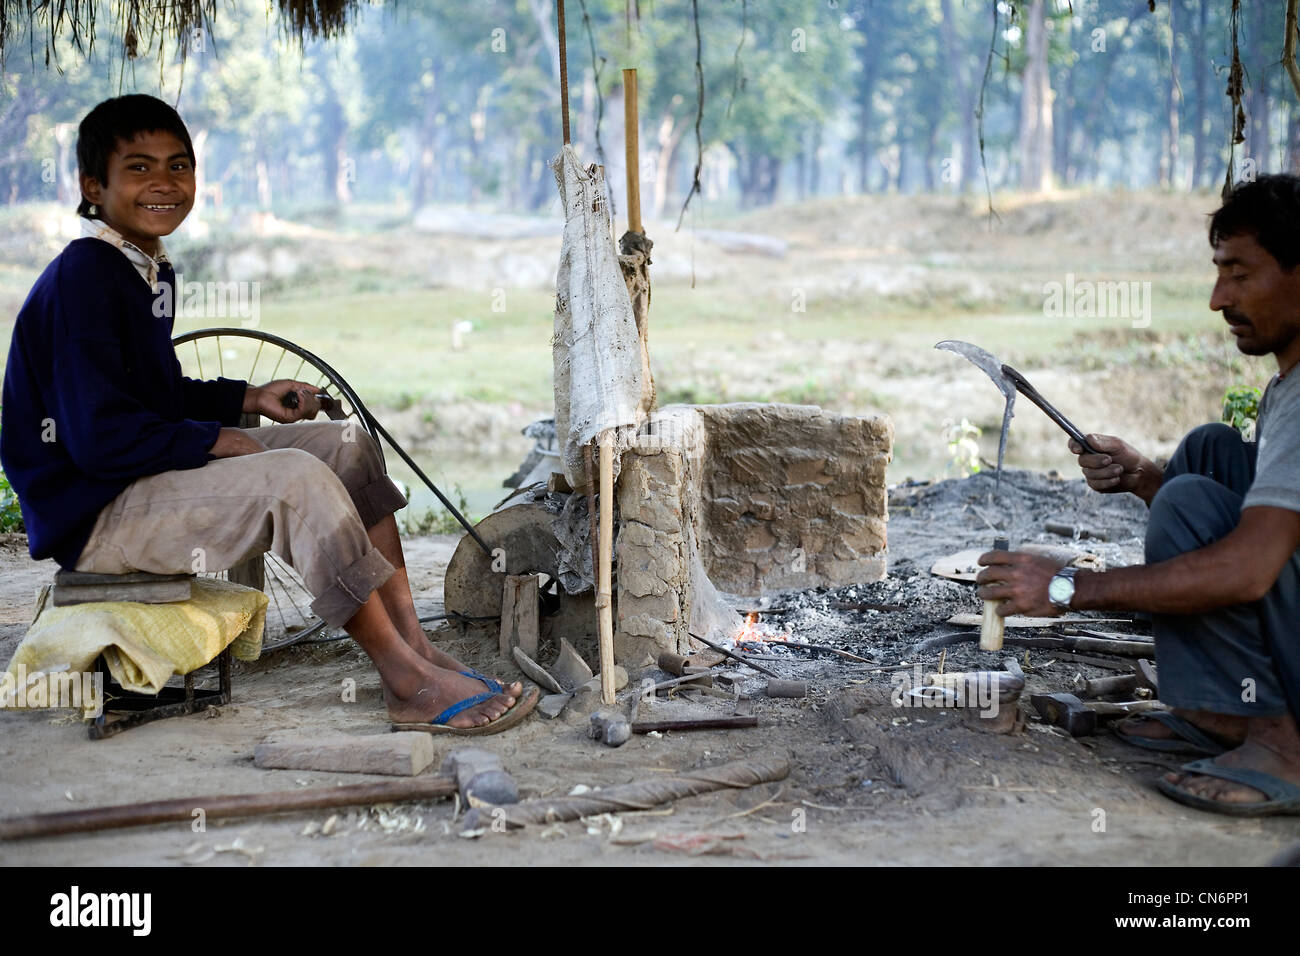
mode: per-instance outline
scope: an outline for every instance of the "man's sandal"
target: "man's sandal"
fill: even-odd
[[[487,692],[471,696],[452,705],[428,722],[405,722],[392,724],[392,731],[420,731],[438,735],[444,734],[466,736],[488,735],[498,733],[517,725],[531,713],[540,699],[540,691],[535,687],[527,687],[512,707],[499,717],[485,725],[468,727],[449,727],[448,722],[464,711],[504,693],[504,685],[493,678],[474,671],[462,671],[461,674],[481,681],[488,688]]]
[[[1229,780],[1260,791],[1269,799],[1264,801],[1243,803],[1219,801],[1193,793],[1163,778],[1156,782],[1160,791],[1176,801],[1195,808],[1225,815],[1247,817],[1300,814],[1300,786],[1255,769],[1223,766],[1215,763],[1212,759],[1206,758],[1183,765],[1180,769],[1185,772]]]
[[[1151,711],[1122,720],[1112,726],[1112,732],[1123,742],[1147,750],[1175,754],[1218,756],[1237,746],[1234,742],[1224,740],[1203,730],[1185,718],[1168,711]],[[1131,720],[1153,720],[1167,727],[1176,736],[1168,738],[1152,738],[1124,732],[1122,728]]]

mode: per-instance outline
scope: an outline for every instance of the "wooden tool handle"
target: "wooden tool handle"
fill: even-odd
[[[211,795],[38,814],[30,814],[0,819],[0,839],[14,839],[129,827],[169,821],[191,821],[199,809],[207,819],[249,816],[304,810],[449,797],[456,791],[456,781],[450,777],[433,776],[406,780],[359,784],[340,787],[227,795]]]

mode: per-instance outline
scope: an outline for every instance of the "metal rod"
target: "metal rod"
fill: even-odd
[[[479,545],[488,556],[492,557],[492,550],[475,529],[442,492],[435,485],[391,435],[367,409],[365,413],[370,424],[380,436],[386,440],[405,462],[430,489],[467,532]]]
[[[630,724],[632,732],[638,734],[679,730],[748,728],[758,726],[758,718],[753,716],[733,716],[712,718],[653,721],[641,721]]]
[[[707,646],[727,657],[742,663],[767,676],[779,679],[779,675],[759,665],[752,662],[743,656],[726,649],[697,634],[691,633],[691,637],[702,642]]]

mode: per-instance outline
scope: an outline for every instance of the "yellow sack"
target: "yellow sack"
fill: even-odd
[[[113,679],[126,690],[156,695],[170,677],[189,673],[212,661],[227,645],[240,660],[254,660],[260,655],[268,597],[258,590],[214,578],[194,578],[190,600],[161,604],[130,602],[98,602],[55,608],[49,601],[49,587],[42,589],[33,622],[0,679],[0,706],[68,706],[53,700],[27,702],[27,688],[49,681],[50,676],[91,673],[96,659],[103,654]],[[94,716],[102,707],[93,690],[79,699],[85,716]]]

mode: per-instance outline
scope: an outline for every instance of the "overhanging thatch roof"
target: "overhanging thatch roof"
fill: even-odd
[[[125,57],[164,51],[173,44],[182,55],[196,27],[207,30],[216,15],[217,0],[110,0],[111,23],[105,23],[95,15],[103,12],[96,0],[0,0],[0,62],[15,50],[27,45],[34,56],[39,49],[48,65],[55,40],[69,38],[80,51],[88,52],[96,42],[120,44]],[[335,36],[343,30],[361,0],[275,0],[283,32],[298,39]]]

